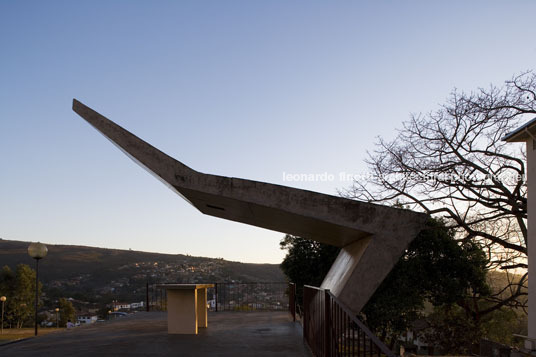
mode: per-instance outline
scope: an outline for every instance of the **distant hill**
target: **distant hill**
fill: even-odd
[[[94,287],[113,280],[136,277],[140,280],[160,281],[201,282],[221,282],[233,280],[243,282],[268,282],[285,281],[285,277],[277,264],[256,264],[235,262],[219,259],[176,254],[176,255],[127,250],[109,249],[84,246],[47,244],[48,250],[48,256],[40,262],[40,278],[43,282],[79,280],[83,277],[83,284]],[[27,249],[29,242],[0,239],[0,268],[6,265],[13,269],[20,263],[27,264],[34,268],[34,261],[28,256]]]

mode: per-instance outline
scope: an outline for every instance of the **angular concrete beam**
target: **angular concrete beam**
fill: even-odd
[[[137,163],[146,169],[204,214],[294,235],[343,248],[322,286],[328,288],[356,312],[361,309],[423,226],[427,215],[407,210],[384,206],[278,185],[249,180],[205,174],[194,170],[157,149],[75,99],[72,109]]]

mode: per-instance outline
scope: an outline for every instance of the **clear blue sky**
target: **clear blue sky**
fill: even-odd
[[[86,245],[216,257],[249,262],[280,262],[284,254],[278,244],[282,234],[202,215],[125,156],[70,109],[73,96],[198,171],[288,185],[333,194],[351,184],[338,178],[339,173],[367,173],[363,161],[378,136],[391,138],[411,112],[425,112],[438,107],[454,87],[464,90],[501,83],[515,74],[535,67],[536,52],[535,1],[129,1],[0,1],[0,238]],[[284,182],[283,173],[319,174],[326,172],[336,176],[332,182]]]

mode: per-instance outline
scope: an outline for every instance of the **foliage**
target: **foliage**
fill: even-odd
[[[433,311],[427,318],[428,326],[422,334],[424,341],[438,348],[442,354],[446,354],[467,355],[477,353],[474,349],[479,343],[482,338],[507,345],[512,345],[516,343],[513,338],[513,334],[527,335],[526,325],[526,315],[521,311],[509,308],[505,308],[497,309],[487,314],[479,320],[475,319],[466,312],[463,308],[458,305],[442,305],[435,307]],[[477,303],[484,304],[489,304],[489,302],[481,300]]]
[[[14,319],[14,315],[11,307],[14,303],[11,298],[15,295],[13,293],[15,282],[15,274],[8,266],[4,266],[0,272],[0,296],[5,296],[6,300],[4,303],[5,312],[4,310],[4,322],[5,326],[9,326],[13,323]]]
[[[425,300],[435,305],[450,305],[463,302],[470,296],[487,296],[490,291],[486,281],[486,259],[485,254],[477,244],[470,242],[459,244],[455,241],[452,231],[446,228],[441,221],[429,220],[427,226],[412,242],[404,254],[364,308],[362,312],[370,328],[385,340],[392,343],[404,332],[411,327],[412,323],[422,316]]]
[[[15,284],[15,275],[14,273],[9,266],[4,266],[0,272],[0,296],[6,296],[9,300],[9,296],[12,291]]]
[[[503,137],[536,114],[536,74],[527,71],[508,81],[501,87],[482,88],[472,93],[453,91],[447,102],[435,112],[412,115],[393,141],[379,139],[376,148],[369,156],[367,162],[372,174],[368,182],[357,182],[345,193],[348,197],[375,202],[391,203],[398,202],[445,219],[449,227],[455,229],[459,240],[477,242],[484,245],[488,254],[490,268],[512,270],[527,267],[527,230],[526,223],[527,211],[526,184],[523,178],[526,173],[524,148],[501,141]],[[486,299],[493,304],[476,313],[483,315],[503,306],[526,307],[527,273],[516,279],[512,279],[500,290]]]
[[[299,237],[290,235],[286,235],[280,243],[281,249],[288,251],[280,266],[282,270],[291,282],[296,283],[296,301],[300,306],[303,298],[303,286],[308,285],[319,286],[326,275],[339,252],[340,248],[335,247]]]
[[[98,310],[97,314],[98,316],[98,318],[105,320],[109,318],[109,315],[110,307],[106,305],[102,305]]]
[[[426,318],[429,325],[424,334],[424,341],[435,348],[439,347],[442,353],[446,355],[471,355],[473,351],[473,346],[479,342],[482,334],[481,329],[477,322],[469,317],[464,313],[463,309],[456,305],[449,305],[435,308],[433,313]]]
[[[405,331],[412,328],[412,324],[423,316],[425,302],[429,302],[437,307],[430,321],[442,329],[434,334],[429,333],[428,339],[434,345],[441,345],[450,350],[466,351],[476,339],[483,335],[483,326],[472,314],[472,310],[467,309],[467,301],[474,299],[480,300],[490,294],[490,289],[486,281],[486,271],[487,257],[478,244],[470,241],[464,242],[456,241],[453,230],[446,227],[442,221],[430,219],[427,225],[411,243],[406,251],[363,309],[361,316],[374,333],[392,346]],[[319,286],[336,256],[339,249],[294,236],[286,236],[281,243],[281,247],[288,250],[287,254],[281,266],[286,275],[299,287],[305,284]],[[453,339],[460,338],[462,334],[466,342],[459,345]],[[473,332],[463,334],[468,329]]]
[[[513,345],[518,345],[518,347],[522,347],[521,339],[513,337],[515,333],[517,335],[528,336],[528,319],[526,314],[520,309],[515,309],[503,307],[503,308],[495,310],[482,318],[481,325],[482,337],[492,341],[512,346]]]
[[[75,310],[71,302],[71,301],[68,300],[64,298],[60,298],[58,302],[59,312],[59,323],[60,327],[66,327],[68,321],[70,321],[74,323],[76,322],[76,315]]]
[[[430,219],[426,226],[412,242],[404,254],[364,308],[362,314],[366,322],[375,333],[392,345],[401,334],[411,327],[412,323],[422,316],[425,301],[430,301],[433,305],[450,306],[457,303],[462,306],[469,297],[487,296],[490,291],[486,281],[486,256],[479,245],[469,241],[461,244],[455,240],[453,231],[447,228],[442,221]],[[299,287],[306,285],[320,285],[340,249],[298,237],[286,235],[281,243],[282,249],[287,249],[287,254],[281,266],[286,275]]]
[[[20,328],[27,324],[33,322],[35,310],[35,271],[25,264],[18,264],[15,272],[5,265],[0,273],[0,294],[6,296],[5,309],[5,320],[8,325]],[[41,294],[42,285],[39,282],[38,294]]]

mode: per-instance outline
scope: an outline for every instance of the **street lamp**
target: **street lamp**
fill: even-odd
[[[1,296],[0,299],[1,303],[2,301],[1,318],[1,334],[3,334],[3,326],[4,310],[4,305],[6,300],[6,296]]]
[[[60,310],[59,308],[55,308],[56,316],[57,324],[57,328],[59,328],[59,316],[58,318],[59,314],[59,310]]]
[[[31,243],[28,248],[28,253],[32,258],[36,260],[36,277],[35,300],[35,337],[38,333],[38,324],[37,320],[38,304],[39,297],[38,296],[38,264],[39,260],[43,258],[47,255],[48,249],[44,244],[38,242],[36,243]]]

